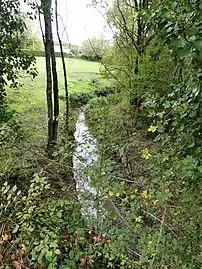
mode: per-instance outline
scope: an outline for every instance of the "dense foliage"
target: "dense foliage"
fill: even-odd
[[[92,61],[97,61],[101,60],[103,56],[106,51],[107,47],[107,41],[102,37],[98,38],[94,37],[90,39],[84,41],[80,49],[81,53],[81,55],[80,56],[85,59]]]
[[[21,38],[24,31],[26,27],[23,19],[20,12],[19,7],[19,1],[5,1],[1,0],[0,3],[0,53],[1,51],[0,58],[0,122],[6,120],[7,115],[5,111],[5,96],[6,92],[5,87],[10,81],[12,87],[17,87],[17,79],[19,75],[19,70],[25,70],[29,73],[34,74],[34,70],[29,68],[34,58],[26,55],[21,49]]]
[[[127,1],[120,1],[116,0],[106,15],[115,35],[115,45],[104,57],[104,63],[103,74],[113,78],[115,82],[122,90],[121,95],[114,99],[106,98],[90,102],[87,110],[89,123],[100,144],[100,149],[103,154],[105,177],[105,192],[116,205],[121,208],[122,216],[129,224],[130,229],[125,227],[125,235],[130,230],[130,235],[135,233],[136,237],[133,242],[134,260],[130,266],[134,268],[200,268],[201,256],[200,251],[201,234],[200,230],[201,220],[201,156],[202,97],[201,84],[201,26],[202,5],[201,1],[149,1],[149,5],[144,5],[147,1],[134,1],[133,5]],[[145,160],[145,165],[142,165],[138,158]],[[155,144],[149,144],[154,138]],[[140,136],[147,137],[147,142]],[[124,181],[116,180],[116,176]],[[95,122],[100,122],[98,127]]]

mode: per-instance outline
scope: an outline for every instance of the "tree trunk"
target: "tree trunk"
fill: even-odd
[[[53,111],[52,92],[52,84],[51,65],[51,16],[50,12],[51,6],[51,0],[41,0],[41,6],[44,16],[45,32],[45,36],[44,45],[45,49],[46,67],[46,93],[47,99],[48,119],[48,146],[46,147],[50,148],[53,141]]]
[[[65,123],[65,127],[66,131],[68,131],[69,123],[69,97],[68,90],[67,73],[66,68],[64,55],[62,43],[59,33],[58,16],[58,4],[57,0],[55,0],[55,8],[56,26],[57,34],[60,47],[62,61],[63,67],[64,80],[65,92],[66,108]]]
[[[58,123],[59,117],[58,119],[59,113],[59,105],[58,88],[58,80],[56,64],[56,60],[54,48],[54,43],[52,38],[51,46],[51,50],[52,64],[52,71],[53,83],[53,87],[54,105],[54,110],[53,127],[53,142],[55,143],[57,142],[58,132]]]
[[[58,82],[56,65],[56,61],[54,49],[54,46],[52,30],[52,23],[51,8],[52,0],[41,0],[41,10],[43,11],[45,27],[45,37],[44,44],[45,48],[46,64],[46,71],[47,85],[46,90],[47,96],[48,118],[48,149],[50,150],[55,143],[57,142],[58,130],[59,103],[58,92]],[[53,103],[52,96],[52,89],[53,91],[54,102]]]

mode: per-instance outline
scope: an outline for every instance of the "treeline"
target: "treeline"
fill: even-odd
[[[77,45],[69,44],[63,42],[64,56],[70,58],[79,58],[91,61],[100,61],[106,52],[109,48],[109,44],[108,43],[105,39],[101,37],[99,38],[94,37],[92,38],[84,41],[81,45]],[[43,46],[43,42],[35,36],[30,36],[32,37],[27,38],[22,41],[22,49],[30,55],[34,55],[36,57],[45,57],[45,52]],[[54,42],[55,49],[55,53],[56,57],[61,57],[61,55],[59,45],[57,41]]]

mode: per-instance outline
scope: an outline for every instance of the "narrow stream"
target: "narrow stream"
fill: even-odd
[[[78,198],[82,206],[82,214],[87,217],[90,216],[97,216],[97,211],[95,203],[97,193],[95,189],[91,184],[91,180],[88,174],[87,170],[95,164],[98,159],[97,144],[96,140],[89,131],[89,130],[85,123],[85,116],[84,112],[80,112],[76,125],[76,131],[74,135],[76,142],[76,146],[73,158],[73,164],[74,178],[76,182],[76,186],[78,194]]]

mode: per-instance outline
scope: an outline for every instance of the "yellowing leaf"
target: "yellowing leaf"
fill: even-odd
[[[159,201],[157,199],[155,202],[154,200],[153,207],[153,208],[158,209],[159,207]]]
[[[9,234],[4,234],[3,236],[2,234],[2,239],[3,241],[7,241],[11,239],[11,235]]]
[[[169,160],[170,159],[166,156],[163,160],[164,162]]]
[[[25,252],[26,252],[27,248],[25,244],[21,244],[21,250]]]
[[[148,191],[147,190],[143,190],[141,194],[141,195],[143,198],[147,198],[148,196]]]
[[[109,195],[111,198],[114,194],[112,191],[109,191]]]
[[[140,217],[136,217],[135,221],[138,223],[141,223],[142,221],[142,216],[138,216]]]
[[[150,125],[150,128],[149,126],[148,131],[154,133],[156,131],[157,127],[152,125]]]
[[[151,158],[151,154],[149,152],[147,148],[146,148],[141,151],[142,153],[142,158],[147,160]]]
[[[132,194],[130,197],[132,200],[135,199],[136,195]]]

